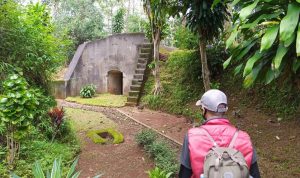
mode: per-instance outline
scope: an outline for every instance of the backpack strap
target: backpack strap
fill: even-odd
[[[233,148],[235,142],[237,138],[239,130],[237,129],[235,132],[229,145],[228,148]]]
[[[212,137],[208,132],[206,129],[202,128],[200,129],[203,130],[205,134],[213,144],[215,146],[213,147],[218,147],[217,143],[215,141]]]

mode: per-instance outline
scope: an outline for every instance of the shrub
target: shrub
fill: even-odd
[[[150,109],[159,109],[161,107],[162,103],[162,101],[161,96],[157,95],[154,95],[150,94],[146,96],[142,99],[143,102],[147,104]]]
[[[146,146],[150,145],[155,141],[157,137],[157,133],[156,133],[153,131],[149,129],[145,129],[141,131],[137,134],[136,133],[135,139],[139,145],[146,147]]]
[[[169,172],[176,173],[178,169],[178,165],[175,151],[171,149],[171,148],[166,142],[162,140],[158,141],[157,138],[157,133],[149,129],[145,129],[140,132],[136,135],[136,140],[139,145],[142,145],[152,158],[154,158],[156,166],[166,172],[171,173]]]
[[[147,149],[151,156],[154,157],[156,165],[156,166],[167,172],[173,172],[173,173],[177,172],[178,168],[178,166],[175,152],[174,152],[166,142],[162,141],[156,141],[149,145]]]
[[[39,104],[34,95],[35,91],[28,88],[28,84],[26,80],[21,76],[17,74],[11,74],[3,83],[3,94],[0,98],[0,118],[1,123],[5,126],[7,133],[6,138],[7,136],[8,154],[8,163],[11,165],[14,161],[15,157],[17,156],[20,149],[20,141],[24,138],[27,133],[28,128],[32,125],[32,122],[35,115],[35,111]]]
[[[181,26],[178,27],[174,35],[175,42],[175,46],[180,49],[198,49],[199,46],[198,41],[198,36],[191,32],[188,28]]]
[[[80,91],[80,96],[83,98],[91,98],[95,95],[96,91],[96,86],[92,84],[88,85],[87,85],[83,87]]]
[[[165,171],[157,167],[155,167],[155,169],[148,171],[149,178],[167,178],[171,177],[172,173],[173,172],[168,173]]]

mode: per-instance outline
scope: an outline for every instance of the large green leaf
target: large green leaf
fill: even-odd
[[[298,68],[299,70],[300,64],[300,59],[296,59],[293,61],[293,65],[292,69],[294,73],[297,73]]]
[[[259,17],[252,22],[250,23],[243,24],[241,27],[242,29],[249,28],[249,29],[253,28],[262,20],[272,20],[274,18],[278,18],[278,16],[282,13],[280,12],[276,12],[278,13],[267,14],[263,14],[259,16]]]
[[[296,35],[294,32],[291,37],[287,40],[284,42],[284,46],[287,47],[289,47],[295,40]]]
[[[237,66],[234,70],[234,76],[238,75],[240,72],[243,66],[243,64],[241,64]]]
[[[41,167],[40,163],[39,162],[35,162],[34,164],[33,173],[34,177],[45,178],[45,176]]]
[[[244,77],[250,73],[251,72],[254,65],[256,61],[257,61],[264,55],[258,51],[249,59],[248,60],[244,69],[243,76]]]
[[[271,27],[269,27],[266,31],[266,32],[262,38],[261,42],[261,46],[260,51],[263,51],[269,49],[273,44],[276,39],[278,33],[279,25],[275,25]]]
[[[248,88],[253,84],[257,77],[260,71],[264,64],[262,63],[261,63],[255,67],[250,74],[247,75],[244,80],[243,86],[246,88]]]
[[[231,5],[231,6],[235,6],[240,0],[234,0]]]
[[[275,69],[279,69],[281,63],[283,58],[287,52],[288,50],[289,49],[282,44],[281,43],[278,47],[276,55],[274,59],[273,58],[273,62]]]
[[[272,82],[275,78],[274,72],[270,67],[268,71],[266,74],[265,80],[265,84],[268,84]]]
[[[240,11],[240,15],[239,16],[242,21],[244,21],[252,12],[257,5],[259,1],[260,0],[255,0],[253,3],[244,8]]]
[[[77,157],[71,166],[66,177],[67,178],[71,178],[71,177],[73,174],[75,170],[76,166],[78,162],[78,158]]]
[[[296,45],[296,49],[297,57],[299,57],[300,55],[300,21],[299,23],[297,33]]]
[[[280,26],[280,39],[283,43],[284,42],[290,38],[293,34],[294,33],[298,23],[300,10],[300,5],[296,3],[291,3],[288,5],[288,9],[287,14],[281,21]]]
[[[223,64],[223,68],[226,69],[230,63],[230,62],[232,58],[232,56],[230,56]]]
[[[226,40],[226,48],[227,50],[230,46],[231,48],[231,46],[235,40],[236,36],[237,38],[238,30],[238,26],[234,27],[229,38]]]

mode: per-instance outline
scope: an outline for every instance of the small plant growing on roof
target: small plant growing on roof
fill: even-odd
[[[96,91],[96,86],[92,84],[88,85],[87,85],[83,87],[80,91],[80,96],[83,98],[91,98],[95,95]]]

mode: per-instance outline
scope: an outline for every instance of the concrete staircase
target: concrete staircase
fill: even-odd
[[[126,105],[134,106],[138,105],[141,95],[141,93],[144,87],[144,84],[147,78],[147,73],[149,73],[149,68],[148,70],[147,66],[150,62],[152,51],[152,45],[146,38],[144,44],[140,45],[139,55],[138,58],[134,76],[130,87],[129,96],[128,96]]]

